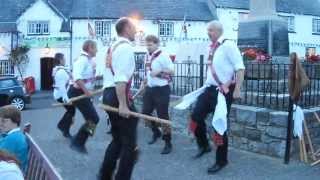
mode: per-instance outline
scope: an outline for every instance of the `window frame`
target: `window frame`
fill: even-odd
[[[249,16],[250,13],[248,12],[239,12],[238,15],[238,22],[240,22],[244,20],[248,20]],[[245,17],[247,18],[244,18]]]
[[[27,35],[50,35],[50,21],[42,20],[44,21],[40,20],[42,21],[28,21],[27,26]]]
[[[320,18],[312,18],[312,33],[315,34],[319,34],[320,36]]]
[[[4,79],[0,81],[0,89],[9,89],[17,86],[17,82],[13,79]],[[8,87],[8,83],[6,83],[4,82],[9,82],[12,84],[9,84],[11,86],[9,86]]]
[[[287,28],[289,33],[295,33],[296,31],[296,27],[295,16],[285,15],[279,15],[279,17],[285,20],[286,20],[287,24]]]
[[[310,56],[311,55],[316,55],[317,53],[317,48],[313,46],[309,46],[311,47],[306,47],[306,55]],[[312,49],[314,52],[314,54],[309,54],[309,51]]]
[[[159,22],[158,27],[158,31],[159,37],[173,37],[174,35],[174,22]],[[164,29],[164,34],[161,34],[162,29],[161,25],[164,25],[165,26]],[[167,26],[170,25],[171,25],[171,30],[168,31]]]
[[[94,27],[95,33],[97,37],[110,38],[111,36],[111,30],[112,22],[108,20],[98,20],[94,21]]]

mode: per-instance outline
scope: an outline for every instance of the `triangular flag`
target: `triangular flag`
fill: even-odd
[[[90,38],[94,38],[96,35],[94,30],[89,22],[88,23],[88,30],[89,36]]]

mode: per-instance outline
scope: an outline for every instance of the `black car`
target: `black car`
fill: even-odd
[[[20,84],[16,77],[12,76],[0,76],[0,106],[6,105],[9,104],[15,105],[19,110],[23,110],[26,106],[26,104],[30,104],[31,102],[30,94],[29,96],[25,91],[24,87],[23,86],[21,82]]]

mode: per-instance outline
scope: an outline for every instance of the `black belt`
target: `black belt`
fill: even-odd
[[[163,86],[152,86],[154,87],[147,86],[147,88],[154,89],[152,88],[156,89],[160,88],[171,87],[169,85],[165,85]]]
[[[111,90],[116,88],[113,86],[111,87],[105,87],[104,90]]]

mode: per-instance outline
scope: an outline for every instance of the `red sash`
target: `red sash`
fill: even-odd
[[[92,60],[89,61],[91,61],[90,63],[93,67],[94,65],[93,70],[94,68],[93,72],[93,76],[91,78],[85,79],[81,79],[85,84],[89,83],[93,83],[95,81],[95,77],[94,77],[95,75],[95,65],[92,64]],[[75,82],[73,86],[77,89],[81,88],[79,87]],[[68,73],[70,77],[70,78],[73,82],[73,77],[71,73]],[[84,56],[88,58],[89,58],[89,56],[85,54],[81,54],[80,56]]]
[[[234,84],[234,78],[226,83],[224,85],[217,75],[215,70],[213,66],[213,61],[214,55],[216,51],[227,39],[224,39],[222,42],[222,43],[217,42],[210,47],[210,49],[208,59],[208,67],[214,80],[218,83],[219,90],[223,93],[226,94],[230,91],[229,90],[230,85]]]
[[[152,71],[152,64],[155,59],[163,52],[161,51],[159,51],[155,53],[150,56],[148,54],[146,55],[145,66],[146,70],[145,68],[145,74],[146,76],[148,71]],[[170,74],[166,73],[162,73],[158,76],[157,76],[158,78],[165,79],[169,82],[173,81],[172,80],[172,78]]]

